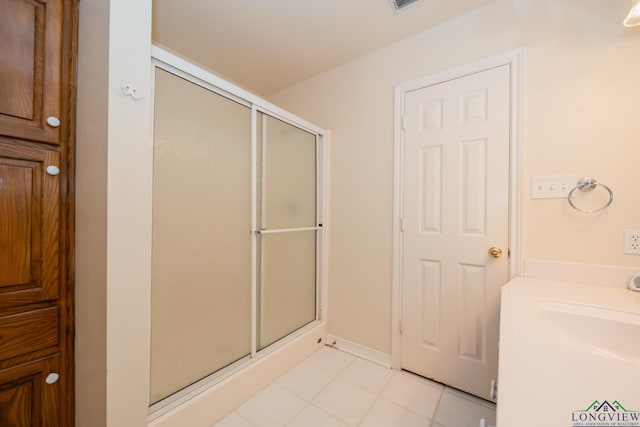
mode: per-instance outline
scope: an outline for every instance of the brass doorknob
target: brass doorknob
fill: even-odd
[[[495,258],[499,258],[502,256],[503,252],[501,248],[497,247],[491,247],[488,251],[489,255],[490,255]]]

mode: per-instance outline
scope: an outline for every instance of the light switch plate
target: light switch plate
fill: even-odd
[[[575,179],[573,175],[554,175],[550,176],[532,176],[531,185],[531,199],[557,198],[566,198],[571,190],[575,187],[576,183]]]

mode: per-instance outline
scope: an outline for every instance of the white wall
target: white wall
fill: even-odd
[[[520,47],[525,47],[523,136],[523,249],[525,258],[640,267],[640,257],[622,254],[622,229],[640,227],[640,197],[636,186],[640,144],[636,123],[640,113],[640,29],[625,29],[620,23],[631,5],[627,0],[498,0],[490,5],[445,24],[368,55],[271,96],[269,100],[332,131],[330,186],[331,243],[329,265],[329,333],[389,354],[391,350],[392,193],[393,174],[393,85]],[[615,204],[598,215],[581,214],[571,209],[565,200],[529,200],[531,175],[566,174],[595,177],[615,190]]]
[[[150,102],[151,72],[150,64],[151,0],[131,2],[127,0],[83,0],[80,4],[77,140],[76,291],[76,426],[141,426],[147,424],[149,357],[150,269],[151,228],[151,106]],[[144,99],[136,102],[121,93],[120,86],[133,85]]]

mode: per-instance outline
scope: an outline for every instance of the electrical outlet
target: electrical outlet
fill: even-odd
[[[635,254],[640,255],[640,230],[624,230],[624,253],[629,254]]]

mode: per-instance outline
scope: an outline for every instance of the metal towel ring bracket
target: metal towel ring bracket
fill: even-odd
[[[614,198],[612,190],[607,186],[596,181],[596,179],[589,177],[584,177],[578,181],[577,185],[570,191],[567,197],[570,205],[575,209],[581,212],[588,213],[594,213],[599,212],[605,209],[610,206]],[[580,208],[575,205],[572,200],[573,193],[578,189],[583,192],[589,192],[595,189],[598,186],[600,186],[607,190],[609,194],[609,199],[606,204],[599,208],[595,209],[586,209]]]

